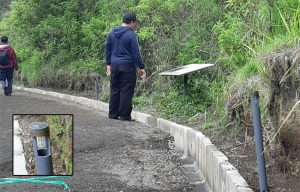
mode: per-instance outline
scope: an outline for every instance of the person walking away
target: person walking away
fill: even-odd
[[[137,16],[133,13],[127,13],[123,15],[123,21],[121,25],[116,27],[111,31],[107,37],[106,44],[106,52],[107,74],[109,76],[111,76],[110,83],[110,89],[109,112],[108,117],[111,119],[118,119],[126,121],[132,121],[131,115],[132,109],[132,99],[134,94],[134,90],[136,85],[136,71],[138,67],[140,76],[144,79],[146,75],[145,67],[141,55],[140,50],[136,33],[132,30],[137,26]]]
[[[13,72],[15,68],[16,72],[18,70],[18,66],[17,61],[16,54],[13,48],[8,43],[8,38],[7,36],[3,36],[1,37],[0,48],[0,83],[5,95],[7,96],[11,96],[12,92]]]

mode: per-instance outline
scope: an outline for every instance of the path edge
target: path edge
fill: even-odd
[[[149,125],[153,127],[157,127],[171,134],[174,138],[175,146],[183,153],[183,157],[189,157],[193,159],[203,175],[211,190],[215,192],[253,192],[245,180],[238,171],[229,161],[227,157],[220,151],[217,148],[203,133],[195,130],[193,128],[178,124],[162,118],[158,118],[148,114],[137,111],[132,111],[132,118],[139,122]],[[108,103],[87,98],[49,91],[33,88],[14,86],[14,89],[35,93],[43,95],[47,95],[71,101],[103,111],[108,113],[109,107]]]

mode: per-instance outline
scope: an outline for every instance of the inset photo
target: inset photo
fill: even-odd
[[[72,176],[73,174],[73,114],[13,114],[13,176],[22,176],[26,175],[35,176],[41,175]]]

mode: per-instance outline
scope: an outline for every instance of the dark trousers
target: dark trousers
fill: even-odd
[[[8,95],[11,95],[12,94],[12,90],[13,74],[13,69],[0,69],[0,83],[3,90],[5,88],[3,87],[8,87]],[[6,83],[7,81],[7,85]]]
[[[136,83],[136,69],[133,64],[130,64],[126,65],[112,65],[111,68],[112,68],[110,86],[110,90],[109,113],[109,117],[112,118],[116,118],[120,117],[120,119],[131,119],[132,105],[132,100]]]

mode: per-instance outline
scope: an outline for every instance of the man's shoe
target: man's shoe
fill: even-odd
[[[4,95],[7,96],[8,96],[8,87],[6,87],[8,86],[4,87]]]
[[[109,116],[109,119],[119,120],[119,117],[113,117]]]
[[[135,121],[135,119],[130,118],[132,117],[128,118],[124,118],[120,117],[120,120],[123,121]]]

